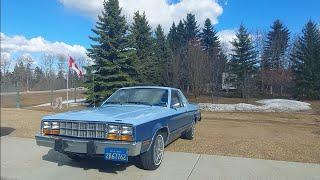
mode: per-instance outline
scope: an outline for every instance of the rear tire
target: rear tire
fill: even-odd
[[[194,120],[190,128],[185,132],[184,133],[182,137],[185,139],[192,140],[194,138],[195,132],[195,122]]]
[[[164,151],[164,139],[162,134],[158,133],[157,133],[148,151],[140,155],[140,159],[141,163],[143,169],[148,170],[153,170],[157,169],[160,165],[163,159]]]

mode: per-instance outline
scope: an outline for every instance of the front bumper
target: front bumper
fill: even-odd
[[[42,146],[54,148],[54,150],[61,152],[68,152],[85,154],[92,155],[103,155],[104,153],[105,148],[111,147],[114,148],[124,148],[128,150],[128,156],[136,156],[140,154],[141,152],[141,142],[124,142],[116,141],[100,140],[96,140],[82,139],[65,137],[49,136],[44,136],[39,134],[35,136],[35,137],[37,145]]]

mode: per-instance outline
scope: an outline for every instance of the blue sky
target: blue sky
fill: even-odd
[[[268,30],[273,21],[278,18],[283,21],[293,34],[299,33],[306,22],[310,19],[320,23],[320,0],[308,0],[304,1],[292,0],[218,0],[220,1],[209,0],[172,0],[168,3],[174,5],[175,12],[165,11],[170,6],[163,0],[150,0],[146,1],[140,0],[121,0],[124,2],[127,15],[134,11],[134,8],[142,8],[146,13],[150,20],[151,25],[154,26],[158,23],[162,24],[167,29],[171,25],[173,20],[177,20],[184,17],[190,6],[192,12],[195,13],[200,24],[206,18],[204,14],[209,14],[209,16],[216,25],[215,26],[218,31],[230,31],[235,30],[243,22],[250,31],[261,30]],[[1,31],[5,36],[5,46],[11,43],[15,43],[20,38],[13,38],[18,35],[24,38],[23,41],[28,41],[33,38],[42,37],[32,42],[44,41],[46,43],[51,44],[55,42],[66,43],[48,47],[66,47],[65,44],[74,52],[83,51],[90,46],[91,42],[88,37],[91,33],[91,29],[94,25],[96,15],[100,12],[101,6],[100,0],[82,0],[1,0]],[[23,48],[16,48],[16,50],[0,49],[3,51],[8,51],[8,53],[18,53]],[[74,46],[79,44],[82,48]],[[27,52],[32,50],[25,48]],[[15,46],[19,46],[18,42]]]

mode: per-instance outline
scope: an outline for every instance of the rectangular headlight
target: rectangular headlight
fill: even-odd
[[[51,127],[50,122],[44,121],[43,122],[42,128],[45,129],[49,129]]]
[[[108,128],[108,133],[115,134],[117,134],[119,131],[119,126],[117,125],[109,125]]]
[[[133,131],[133,130],[132,126],[122,126],[121,129],[121,131],[120,131],[122,135],[132,135]]]
[[[59,129],[59,122],[52,122],[51,125],[51,129]]]

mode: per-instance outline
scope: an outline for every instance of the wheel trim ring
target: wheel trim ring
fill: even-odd
[[[158,135],[154,143],[155,143],[154,150],[153,158],[154,162],[154,163],[156,166],[160,165],[161,161],[162,162],[164,151],[164,141],[162,135]]]

